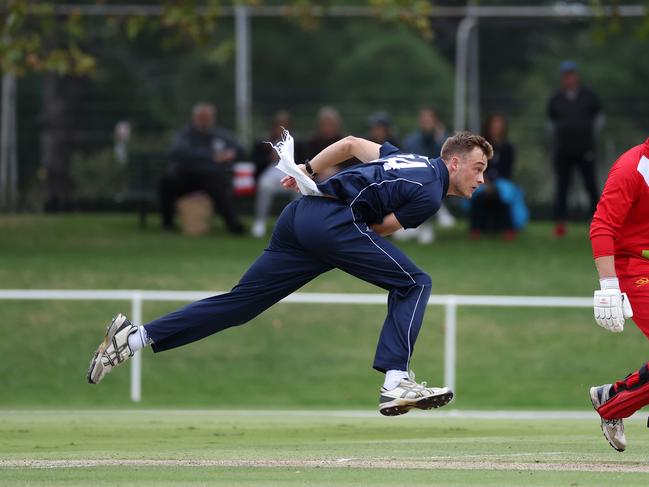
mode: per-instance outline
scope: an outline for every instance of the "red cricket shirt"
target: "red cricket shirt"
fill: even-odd
[[[649,274],[649,138],[644,143],[633,148],[621,155],[611,168],[605,186],[590,227],[590,236],[594,258],[614,255],[617,276],[621,278]]]

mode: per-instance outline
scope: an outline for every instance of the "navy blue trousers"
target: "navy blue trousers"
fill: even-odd
[[[375,369],[384,372],[391,369],[408,370],[410,358],[420,329],[431,288],[431,278],[416,266],[405,254],[387,240],[372,232],[365,223],[357,220],[350,207],[336,200],[323,197],[302,197],[285,208],[278,220],[269,245],[230,292],[198,301],[149,323],[144,327],[153,341],[152,350],[159,352],[187,344],[233,326],[245,324],[274,304],[324,272],[337,268],[389,291],[387,315],[380,336],[373,365]]]

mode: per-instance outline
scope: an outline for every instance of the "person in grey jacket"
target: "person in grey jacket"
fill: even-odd
[[[442,146],[448,135],[445,127],[440,118],[437,108],[430,106],[422,106],[419,111],[418,120],[418,129],[407,136],[403,144],[403,149],[408,152],[419,154],[434,158],[439,157]],[[430,244],[436,239],[432,219],[415,229],[403,229],[397,232],[393,236],[396,240],[403,241],[416,238],[420,244]],[[454,226],[455,219],[444,203],[436,214],[437,224],[444,229]]]

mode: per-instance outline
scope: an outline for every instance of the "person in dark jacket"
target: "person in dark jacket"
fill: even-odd
[[[243,158],[243,150],[241,145],[233,134],[223,128],[215,127],[216,109],[212,104],[200,103],[193,107],[191,123],[176,134],[171,150],[171,164],[168,172],[161,181],[159,191],[163,228],[172,231],[176,201],[182,196],[195,191],[203,191],[209,195],[213,202],[215,208],[222,216],[229,231],[234,234],[241,234],[244,229],[235,211],[231,197],[231,182],[230,171],[232,163]]]
[[[565,224],[567,213],[567,197],[575,168],[580,171],[590,202],[592,215],[595,210],[599,196],[596,179],[595,144],[595,132],[603,123],[603,116],[599,99],[595,93],[582,85],[578,67],[575,62],[567,60],[560,64],[561,86],[551,97],[547,106],[547,114],[554,137],[554,166],[557,183],[555,203],[555,236],[562,237],[566,231]]]
[[[304,157],[309,160],[313,158],[324,149],[342,138],[342,121],[339,113],[334,107],[324,106],[318,111],[316,132],[306,143],[304,149],[305,150]]]
[[[507,138],[507,123],[505,117],[499,114],[493,114],[487,117],[483,126],[483,137],[492,144],[494,154],[485,173],[485,184],[481,187],[480,192],[476,191],[470,201],[470,225],[471,235],[473,239],[479,238],[483,232],[504,232],[505,239],[510,240],[517,236],[512,219],[511,205],[501,193],[501,182],[511,182],[515,155],[514,147]]]
[[[368,117],[369,133],[367,139],[376,143],[381,144],[388,142],[397,147],[402,145],[394,133],[394,127],[389,113],[384,111],[377,111]]]

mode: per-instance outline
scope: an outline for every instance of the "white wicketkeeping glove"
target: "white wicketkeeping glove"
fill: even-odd
[[[594,316],[598,325],[612,332],[622,332],[624,329],[625,318],[630,318],[634,315],[626,293],[621,293],[619,286],[619,282],[617,278],[600,279],[601,290],[594,291]]]

